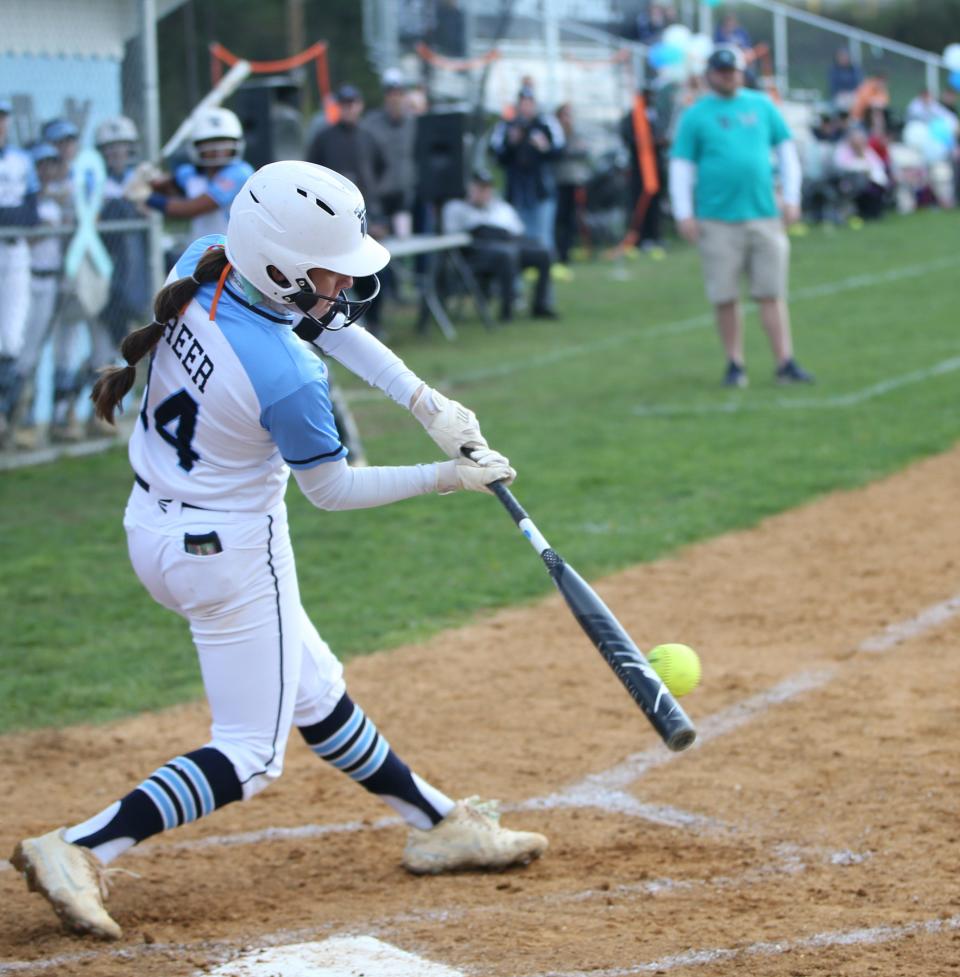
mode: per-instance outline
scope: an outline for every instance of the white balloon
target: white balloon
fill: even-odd
[[[951,43],[944,49],[943,56],[944,63],[947,70],[952,72],[956,71],[960,71],[960,43]]]
[[[713,51],[714,45],[712,38],[709,35],[703,34],[694,34],[690,38],[687,44],[687,50],[688,56],[707,59]]]
[[[903,131],[902,138],[903,143],[911,148],[921,152],[925,152],[930,139],[929,129],[927,124],[918,120],[912,120],[906,124]]]
[[[662,34],[661,41],[666,45],[685,51],[692,37],[692,33],[690,29],[684,25],[680,24],[674,24],[667,28]]]

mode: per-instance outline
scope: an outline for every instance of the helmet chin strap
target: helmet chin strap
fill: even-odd
[[[380,292],[379,278],[375,274],[368,277],[372,278],[372,291],[361,299],[351,300],[342,289],[336,296],[329,296],[303,289],[286,299],[293,303],[309,322],[302,322],[295,331],[303,338],[314,339],[325,329],[331,329],[331,324],[338,314],[345,316],[342,325],[337,326],[333,331],[349,326],[363,315]],[[319,318],[313,315],[310,310],[322,299],[331,302],[329,309]],[[311,337],[304,336],[304,332],[314,333]]]

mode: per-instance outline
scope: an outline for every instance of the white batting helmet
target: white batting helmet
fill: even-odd
[[[234,112],[221,107],[204,110],[197,118],[191,128],[188,147],[188,154],[194,165],[210,165],[221,166],[241,159],[245,148],[242,125]],[[214,156],[204,155],[212,152]]]
[[[320,299],[307,273],[315,267],[354,277],[374,276],[374,291],[362,300],[349,300],[342,294],[334,298],[334,311],[345,314],[348,325],[362,314],[380,289],[375,276],[389,261],[389,251],[367,235],[366,209],[362,194],[352,182],[329,168],[291,159],[268,164],[249,177],[232,203],[226,237],[226,255],[235,268],[265,296],[279,302],[295,304],[304,314]],[[267,266],[274,266],[288,282],[284,286],[269,276]]]
[[[135,143],[139,138],[137,128],[133,121],[125,116],[117,116],[103,120],[96,128],[94,135],[94,143],[97,148],[113,143],[122,142]]]

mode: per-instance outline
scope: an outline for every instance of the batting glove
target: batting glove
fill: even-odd
[[[474,459],[461,458],[455,461],[449,461],[438,464],[438,478],[437,491],[441,494],[447,494],[459,490],[482,491],[489,492],[489,484],[498,481],[502,481],[509,486],[516,479],[516,472],[510,465],[508,459],[493,450],[477,450]],[[484,461],[480,465],[475,459],[478,455]]]
[[[481,433],[477,419],[473,412],[456,401],[449,399],[425,384],[412,401],[410,411],[445,454],[454,459],[462,457],[461,448],[488,449],[489,445]]]

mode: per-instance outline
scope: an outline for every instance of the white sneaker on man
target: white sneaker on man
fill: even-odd
[[[10,859],[14,867],[24,874],[29,890],[38,892],[47,899],[64,924],[73,931],[91,934],[102,939],[118,940],[122,934],[121,928],[108,914],[103,903],[106,891],[102,866],[93,853],[82,847],[68,843],[63,838],[63,829],[58,829],[45,835],[21,841],[16,847]]]
[[[540,856],[548,846],[547,838],[538,833],[510,830],[499,825],[499,813],[496,801],[482,801],[475,796],[457,802],[455,807],[440,823],[428,830],[410,829],[402,860],[405,868],[413,874],[433,874],[462,869],[502,869],[515,864],[525,864]]]

